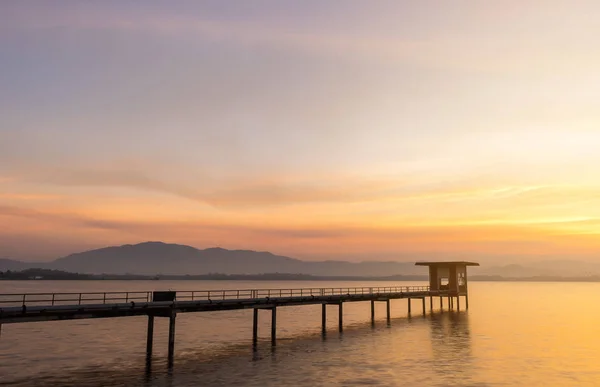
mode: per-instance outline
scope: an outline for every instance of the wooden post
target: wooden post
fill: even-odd
[[[440,310],[443,310],[443,298],[442,296],[438,297],[440,298]]]
[[[373,300],[371,300],[371,322],[374,323],[375,317],[375,301]]]
[[[343,304],[341,301],[339,304],[339,315],[338,320],[339,326],[339,332],[342,332],[343,330]]]
[[[453,307],[452,301],[452,297],[450,296],[448,296],[448,308],[450,311]]]
[[[426,304],[425,297],[423,297],[422,300],[422,309],[423,315],[426,315]]]
[[[434,297],[430,296],[430,311],[433,311],[433,298]]]
[[[172,311],[169,320],[169,327],[168,350],[168,363],[169,367],[172,367],[174,359],[174,355],[175,333],[176,312]]]
[[[468,293],[466,293],[465,296],[465,304],[467,310],[469,307],[468,297]]]
[[[326,308],[327,306],[324,302],[322,305],[322,334],[325,335],[326,333]]]
[[[147,341],[146,354],[147,358],[152,358],[153,340],[154,318],[154,316],[150,315],[149,315],[148,314],[147,331]]]
[[[410,316],[411,312],[411,298],[408,298],[408,313]]]
[[[457,311],[461,310],[460,309],[460,295],[458,295],[457,298]]]
[[[388,323],[391,319],[391,309],[390,304],[391,300],[389,299],[386,300],[386,305],[387,317]]]
[[[276,311],[277,311],[276,307],[272,307],[274,308],[271,308],[271,344],[272,346],[276,346]]]
[[[253,311],[253,336],[252,338],[253,348],[256,349],[258,340],[258,312],[259,312],[258,308],[254,308]]]

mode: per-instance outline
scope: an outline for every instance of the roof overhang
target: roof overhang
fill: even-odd
[[[435,266],[439,267],[454,266],[480,266],[479,263],[474,262],[462,261],[440,261],[438,262],[416,262],[415,265],[420,266]]]

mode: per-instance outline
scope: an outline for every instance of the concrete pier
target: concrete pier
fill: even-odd
[[[465,295],[465,308],[469,308],[466,275],[466,266],[478,265],[470,262],[423,262],[416,265],[429,266],[430,276],[430,286],[355,287],[351,288],[248,289],[230,290],[119,292],[71,293],[0,294],[0,325],[29,322],[60,321],[76,319],[111,318],[137,316],[147,316],[146,351],[148,359],[152,358],[155,317],[169,318],[168,345],[168,365],[173,366],[175,351],[176,316],[180,313],[225,311],[230,310],[253,309],[252,344],[255,349],[258,344],[259,309],[269,310],[271,314],[271,345],[276,347],[277,331],[277,309],[284,306],[321,305],[321,318],[322,334],[326,335],[327,305],[338,305],[338,330],[343,333],[343,306],[345,302],[371,302],[370,319],[374,323],[375,317],[375,301],[386,302],[386,317],[389,324],[391,317],[391,299],[407,299],[409,316],[412,308],[412,298],[421,299],[423,315],[426,315],[426,297],[430,297],[430,309],[433,309],[433,297],[440,297],[440,310],[443,310],[443,298],[448,297],[448,308],[452,309],[455,296],[458,311],[460,308],[460,297]]]

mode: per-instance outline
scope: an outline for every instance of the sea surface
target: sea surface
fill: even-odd
[[[256,353],[251,348],[252,310],[180,314],[177,318],[174,367],[169,369],[166,362],[168,319],[156,318],[153,360],[150,368],[146,363],[146,317],[140,317],[15,324],[4,324],[0,338],[0,385],[31,386],[370,386],[600,386],[600,314],[598,307],[600,283],[556,283],[470,282],[469,287],[470,310],[457,312],[439,309],[439,299],[435,299],[433,313],[428,308],[424,317],[420,302],[413,301],[412,316],[407,316],[407,300],[392,300],[392,319],[388,325],[385,316],[385,303],[377,303],[375,326],[370,325],[370,302],[344,303],[344,332],[337,332],[337,306],[329,306],[327,336],[323,338],[320,331],[320,305],[278,308],[278,345],[274,350],[270,346],[270,313],[260,311],[259,344]],[[0,281],[0,292],[39,292],[230,289],[418,285],[423,283],[387,282],[211,281]]]

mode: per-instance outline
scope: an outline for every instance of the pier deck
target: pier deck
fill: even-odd
[[[437,296],[451,296],[448,292],[430,291],[428,286],[401,286],[395,287],[313,288],[283,289],[261,289],[198,291],[181,291],[173,292],[174,299],[170,301],[155,301],[157,293],[171,293],[169,292],[151,292],[54,293],[0,294],[0,324],[75,319],[121,317],[144,315],[159,316],[169,316],[173,313],[202,312],[257,308],[265,309],[273,307],[324,304],[337,304],[345,302],[370,301],[384,301],[392,299],[413,298],[421,298]]]

